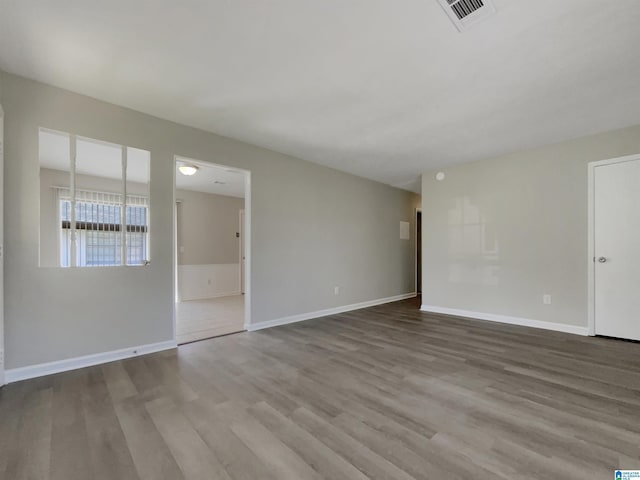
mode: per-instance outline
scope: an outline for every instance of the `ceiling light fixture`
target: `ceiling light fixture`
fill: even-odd
[[[178,169],[181,174],[187,176],[191,176],[195,174],[198,170],[200,168],[194,165],[187,164],[183,164],[178,166]]]

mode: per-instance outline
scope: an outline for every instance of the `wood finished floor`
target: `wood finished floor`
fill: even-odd
[[[258,332],[238,334],[187,345],[180,349],[9,385],[0,391],[0,479],[112,480],[147,479],[301,480],[306,479],[611,479],[615,468],[640,468],[640,344],[419,313],[416,301],[405,301]]]

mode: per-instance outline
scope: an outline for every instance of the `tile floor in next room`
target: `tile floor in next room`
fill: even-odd
[[[179,344],[228,334],[244,330],[244,295],[236,295],[200,300],[193,300],[176,303],[176,337]]]

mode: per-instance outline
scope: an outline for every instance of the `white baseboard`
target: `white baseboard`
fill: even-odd
[[[5,379],[6,383],[11,383],[23,380],[67,371],[110,362],[161,351],[176,348],[177,344],[175,340],[168,341],[138,346],[79,357],[72,358],[7,370],[5,372]]]
[[[422,305],[420,310],[426,312],[442,314],[468,318],[516,325],[556,331],[578,335],[587,336],[589,335],[588,327],[582,327],[517,317],[494,314],[476,312],[428,305]]]
[[[307,320],[346,312],[388,303],[416,297],[416,292],[383,298],[347,305],[301,314],[256,323],[244,326],[249,331],[255,331],[263,329]]]

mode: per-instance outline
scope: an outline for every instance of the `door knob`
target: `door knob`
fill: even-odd
[[[605,257],[599,257],[598,260],[598,262],[602,263],[606,263],[607,262],[607,258]]]

